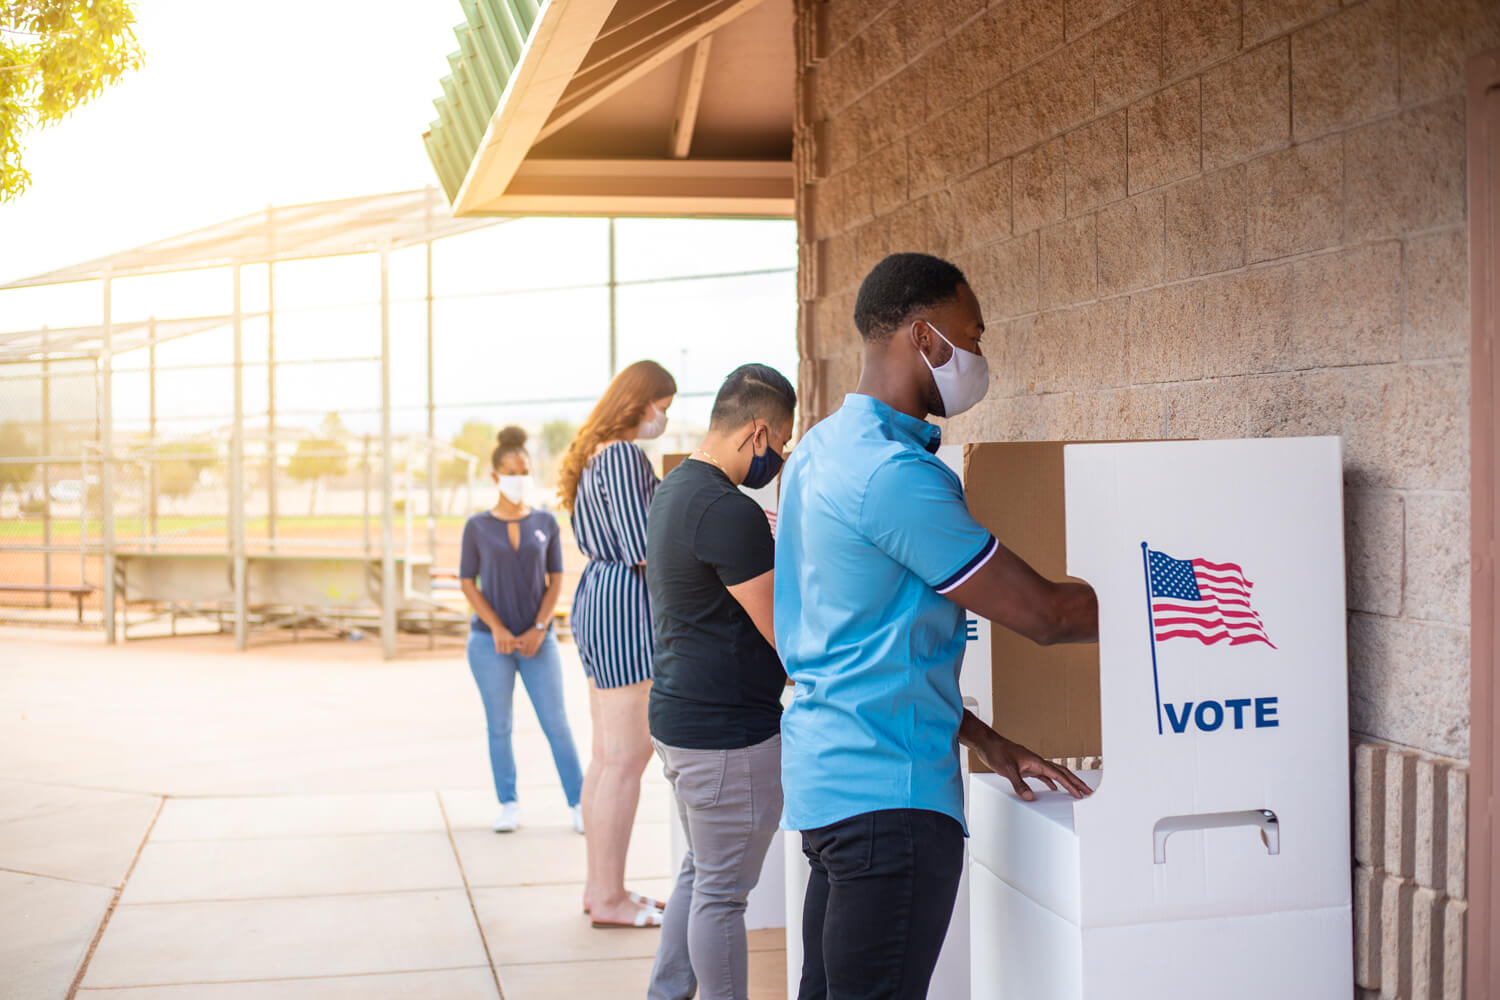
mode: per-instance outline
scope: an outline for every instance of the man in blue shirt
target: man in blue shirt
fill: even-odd
[[[775,635],[796,693],[782,723],[783,827],[800,831],[812,871],[804,906],[802,1000],[905,1000],[925,997],[952,912],[962,865],[965,832],[959,746],[966,745],[1029,800],[1028,777],[1081,798],[1089,790],[1074,774],[1005,739],[962,707],[958,678],[965,643],[964,608],[1043,644],[1097,639],[1097,602],[1087,584],[1048,582],[992,537],[969,513],[960,481],[936,455],[941,431],[926,416],[954,416],[978,402],[988,390],[988,367],[979,347],[984,328],[979,302],[957,267],[923,254],[897,254],[880,261],[861,285],[853,317],[865,344],[861,382],[839,410],[812,428],[788,459],[783,477],[776,548]]]

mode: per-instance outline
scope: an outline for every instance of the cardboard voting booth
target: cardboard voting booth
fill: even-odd
[[[970,947],[973,1000],[1169,1000],[1279,997],[1318,1000],[1352,993],[1351,909],[1341,445],[1336,437],[1239,441],[971,446],[964,459],[970,508],[1001,540],[1051,579],[1070,575],[1095,587],[1101,612],[1099,645],[1041,648],[974,621],[961,683],[977,712],[1003,733],[1051,757],[1103,756],[1105,771],[1085,774],[1097,793],[1082,802],[1043,791],[1029,804],[993,775],[975,773],[970,780]]]

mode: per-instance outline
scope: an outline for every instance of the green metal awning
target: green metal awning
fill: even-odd
[[[540,10],[535,0],[459,0],[466,20],[454,28],[460,50],[447,56],[451,72],[440,81],[442,96],[433,101],[439,114],[424,137],[428,152],[450,204],[456,197],[479,144],[522,55]]]
[[[792,216],[794,204],[792,161],[793,34],[792,0],[459,0],[465,20],[455,27],[456,47],[434,103],[438,114],[423,137],[430,159],[456,216],[540,214]]]

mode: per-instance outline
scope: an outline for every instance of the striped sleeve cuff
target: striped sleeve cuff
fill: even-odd
[[[952,576],[935,587],[937,593],[945,595],[969,580],[995,555],[999,547],[997,540],[992,535],[980,552],[967,562]]]

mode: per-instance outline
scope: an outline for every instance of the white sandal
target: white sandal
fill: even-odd
[[[666,903],[636,892],[628,892],[627,897],[629,901],[639,907],[645,907],[654,909],[660,912],[665,910]],[[591,908],[585,905],[582,910],[586,914],[591,913]]]
[[[627,929],[658,928],[662,926],[663,918],[663,912],[652,907],[645,907],[637,911],[633,920],[627,923],[611,922],[604,922],[596,919],[591,921],[591,926],[596,929]]]

